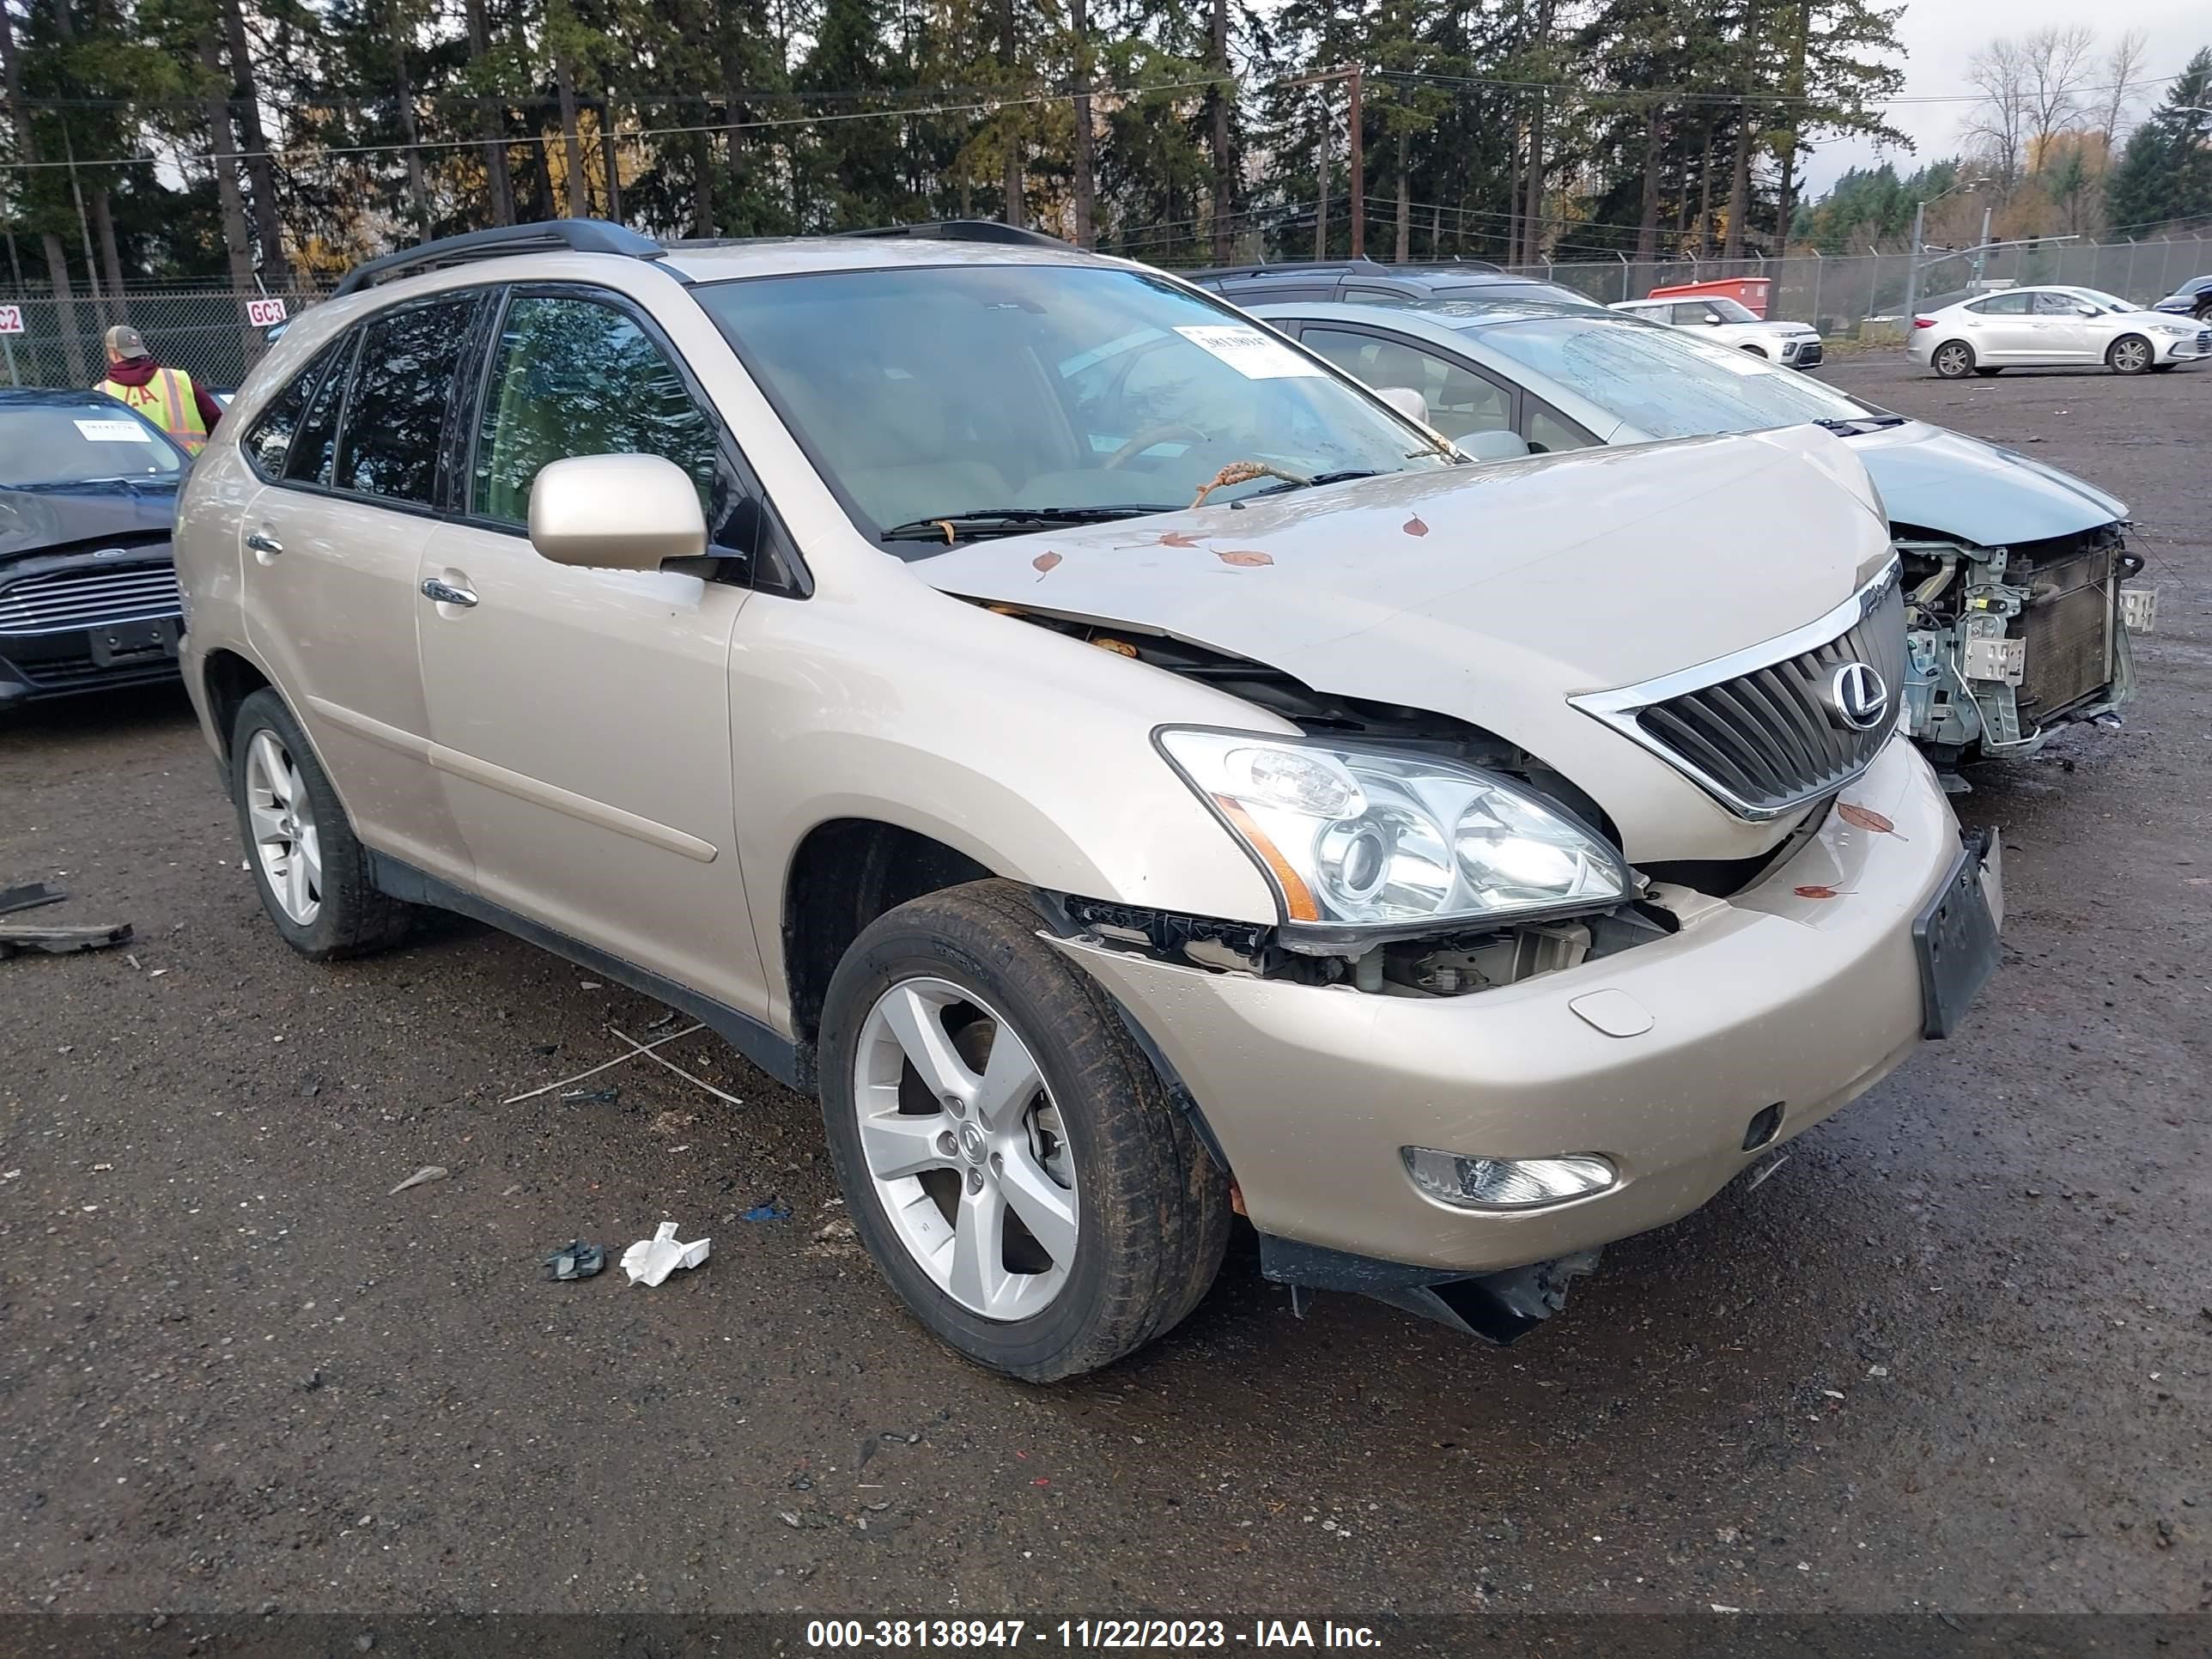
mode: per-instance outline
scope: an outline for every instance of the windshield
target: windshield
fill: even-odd
[[[1090,265],[992,264],[817,273],[731,282],[695,291],[860,528],[872,536],[975,514],[1182,510],[1226,468],[1251,462],[1267,471],[1210,493],[1215,501],[1328,477],[1443,466],[1453,459],[1412,425],[1242,315],[1146,273]],[[924,556],[953,540],[901,542],[902,556]]]
[[[1557,382],[1652,436],[1663,439],[1759,430],[1820,421],[1863,421],[1880,417],[1880,411],[1797,371],[1767,363],[1744,352],[1632,320],[1564,314],[1482,327],[1475,337],[1483,345]]]
[[[183,454],[152,426],[110,398],[88,394],[81,404],[0,404],[0,487],[49,487],[116,481],[175,482],[184,465]]]

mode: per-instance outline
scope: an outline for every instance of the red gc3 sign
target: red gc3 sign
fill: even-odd
[[[283,322],[287,315],[285,301],[280,298],[261,297],[248,299],[246,309],[248,321],[251,326],[264,328]]]

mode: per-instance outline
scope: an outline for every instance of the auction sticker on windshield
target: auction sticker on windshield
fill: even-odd
[[[73,422],[83,438],[89,441],[102,442],[151,442],[151,435],[149,430],[130,420],[77,419]]]
[[[1235,325],[1183,325],[1176,331],[1250,380],[1321,375],[1322,368],[1282,343],[1252,327]]]

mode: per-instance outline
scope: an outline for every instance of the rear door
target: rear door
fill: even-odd
[[[428,763],[428,725],[416,652],[416,566],[432,531],[434,483],[465,340],[481,302],[470,292],[402,305],[358,324],[339,343],[288,436],[255,426],[246,452],[269,482],[248,504],[241,522],[247,636],[306,730],[363,842],[449,880],[466,881],[467,855]]]
[[[761,976],[735,848],[729,662],[732,629],[750,588],[694,574],[573,568],[540,558],[526,536],[531,488],[543,466],[568,456],[649,452],[676,461],[698,484],[718,550],[750,558],[761,532],[765,506],[671,344],[631,301],[600,289],[549,285],[514,289],[489,338],[456,514],[422,546],[415,579],[469,595],[462,605],[413,595],[435,760],[448,801],[474,858],[477,890],[511,911],[742,1008],[759,1007]]]
[[[2030,311],[2033,296],[2025,291],[1996,294],[1969,304],[1960,319],[1962,334],[1974,351],[1977,362],[1984,364],[2024,363],[2037,361],[2037,337]]]

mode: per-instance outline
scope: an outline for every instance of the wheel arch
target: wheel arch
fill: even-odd
[[[201,684],[208,720],[222,761],[227,766],[230,761],[233,730],[240,709],[248,696],[263,689],[276,690],[273,680],[258,664],[230,647],[222,647],[208,653],[202,668]]]

